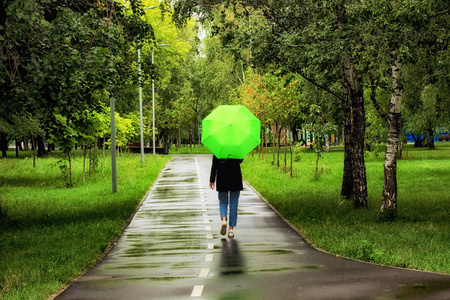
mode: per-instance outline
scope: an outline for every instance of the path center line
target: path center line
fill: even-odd
[[[205,285],[197,285],[196,287],[195,285],[191,294],[191,297],[201,297],[204,286]]]

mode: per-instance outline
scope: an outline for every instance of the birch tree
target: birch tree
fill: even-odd
[[[392,84],[392,92],[387,114],[376,101],[374,83],[376,79],[371,79],[372,89],[372,94],[371,98],[380,115],[388,121],[388,131],[384,164],[384,182],[380,210],[382,217],[393,218],[398,214],[397,200],[398,196],[397,189],[397,160],[400,143],[401,117],[404,87],[404,80],[402,74],[404,64],[415,64],[418,60],[419,54],[423,49],[431,55],[437,55],[443,50],[447,48],[448,38],[448,17],[448,8],[440,1],[414,0],[382,1],[362,1],[362,15],[368,17],[372,25],[364,38],[367,45],[376,51],[377,55],[372,56],[378,60],[380,65],[391,64],[390,76]]]

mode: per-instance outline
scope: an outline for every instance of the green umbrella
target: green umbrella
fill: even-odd
[[[202,142],[217,158],[233,158],[242,159],[260,143],[260,126],[261,122],[244,106],[236,105],[221,105],[208,115],[202,122]]]

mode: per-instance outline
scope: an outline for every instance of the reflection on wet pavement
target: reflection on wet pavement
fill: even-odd
[[[227,275],[240,274],[245,272],[245,267],[244,260],[243,256],[239,250],[239,245],[237,240],[233,238],[228,240],[226,238],[222,238],[221,241],[222,245],[221,262],[220,275]]]

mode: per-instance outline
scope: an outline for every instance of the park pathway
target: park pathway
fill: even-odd
[[[140,208],[116,245],[104,260],[59,295],[58,299],[250,299],[450,299],[450,276],[446,275],[377,266],[334,256],[313,249],[288,225],[247,185],[241,195],[239,206],[239,217],[234,240],[219,235],[220,222],[218,207],[217,193],[208,188],[211,155],[177,155],[168,163]]]

